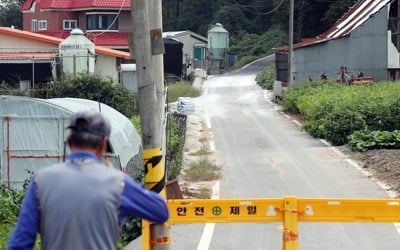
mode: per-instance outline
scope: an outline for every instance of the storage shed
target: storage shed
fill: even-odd
[[[129,119],[114,109],[104,104],[89,100],[73,98],[40,99],[12,96],[0,96],[0,183],[19,188],[31,174],[27,171],[33,171],[63,161],[65,153],[69,153],[64,143],[68,134],[67,125],[72,114],[79,111],[90,110],[99,111],[110,120],[112,129],[106,158],[117,168],[134,175],[143,169],[141,139]]]
[[[361,74],[367,76],[372,76],[374,80],[379,81],[400,79],[400,34],[399,30],[400,20],[400,0],[359,0],[329,29],[316,37],[312,38],[305,38],[300,42],[294,45],[293,67],[294,79],[294,83],[300,83],[311,80],[320,80],[324,74],[329,79],[335,79],[339,80],[341,68],[344,67],[351,77],[356,77]],[[281,67],[277,65],[278,72],[283,73],[288,66],[280,63]],[[277,49],[277,55],[280,53],[286,53],[288,48],[286,46]]]

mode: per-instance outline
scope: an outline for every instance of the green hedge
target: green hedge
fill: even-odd
[[[289,112],[300,113],[307,119],[303,128],[313,136],[327,139],[337,146],[348,142],[348,136],[356,131],[365,130],[376,130],[389,131],[400,129],[400,84],[396,83],[377,83],[369,85],[355,86],[348,86],[331,82],[329,83],[308,83],[297,86],[286,92],[283,98],[282,104]]]
[[[260,72],[257,75],[255,81],[256,79],[257,84],[261,86],[264,89],[272,90],[273,88],[274,81],[276,78],[275,66],[272,65],[265,68]]]

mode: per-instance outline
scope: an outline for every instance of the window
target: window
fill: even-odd
[[[77,21],[75,20],[63,20],[63,29],[66,30],[71,30],[76,28],[77,26]]]
[[[31,22],[31,30],[32,32],[36,32],[38,27],[37,24],[37,20],[35,19],[34,18]]]
[[[42,20],[38,21],[38,30],[47,30],[47,21],[45,20]]]
[[[87,30],[110,30],[114,31],[118,30],[118,26],[117,13],[104,13],[98,12],[96,13],[87,13]]]

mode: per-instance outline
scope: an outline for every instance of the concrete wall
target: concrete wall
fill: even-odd
[[[95,70],[95,74],[104,77],[109,77],[118,83],[119,77],[117,66],[116,58],[114,57],[109,56],[100,54],[98,54],[96,59]]]
[[[329,79],[337,79],[339,70],[341,66],[346,66],[349,72],[353,72],[362,71],[366,77],[372,75],[376,81],[388,80],[388,9],[386,6],[365,23],[353,31],[349,36],[323,43],[295,50],[294,59],[294,67],[295,83],[300,83],[308,80],[310,75],[313,80],[317,80],[322,73],[326,73]]]

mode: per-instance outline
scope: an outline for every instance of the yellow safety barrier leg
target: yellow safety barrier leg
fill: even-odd
[[[298,214],[297,199],[294,197],[285,197],[284,200],[284,207],[283,211],[284,215],[283,242],[283,250],[297,250],[299,249],[298,244]]]
[[[150,235],[151,235],[150,227],[150,223],[148,221],[142,220],[142,250],[151,250],[151,239]]]
[[[160,148],[155,148],[151,149],[145,149],[143,153],[145,166],[145,184],[146,188],[150,190],[158,193],[166,199],[166,190],[165,186],[166,182],[166,177],[165,164],[162,149]],[[162,225],[157,225],[149,223],[148,221],[142,220],[142,249],[145,250],[159,249],[161,246],[170,245],[169,228],[166,224]]]

